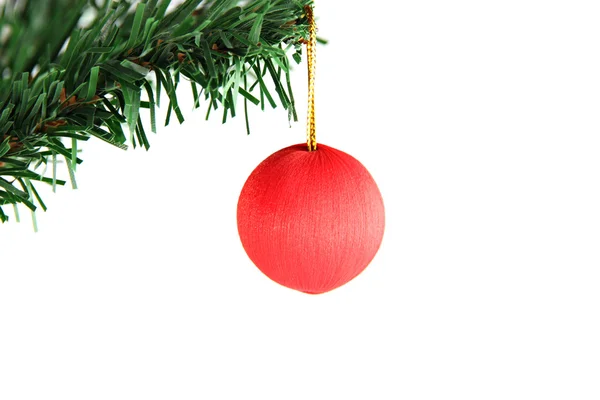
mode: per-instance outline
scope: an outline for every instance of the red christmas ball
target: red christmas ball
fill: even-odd
[[[238,231],[244,248],[249,257],[262,272],[274,281],[282,285],[305,293],[316,294],[330,291],[350,281],[363,271],[375,256],[383,238],[385,219],[383,201],[379,190],[371,175],[361,163],[351,156],[339,150],[320,144],[316,151],[309,152],[306,144],[299,144],[281,150],[268,157],[252,172],[241,191],[237,211]]]

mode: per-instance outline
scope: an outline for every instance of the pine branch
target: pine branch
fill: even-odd
[[[140,108],[150,109],[150,130],[156,133],[156,109],[160,104],[161,92],[165,92],[168,100],[166,126],[174,116],[181,123],[185,120],[178,104],[176,89],[183,79],[190,80],[196,108],[202,101],[207,101],[209,113],[222,107],[223,122],[237,114],[239,97],[246,111],[249,102],[264,109],[266,103],[275,108],[279,102],[296,121],[296,111],[289,81],[290,67],[289,54],[299,63],[303,44],[309,33],[304,8],[312,5],[312,0],[214,0],[209,2],[187,0],[167,14],[170,0],[147,0],[132,4],[128,1],[36,0],[19,1],[8,0],[0,12],[0,174],[0,221],[5,222],[8,218],[1,205],[23,204],[34,212],[37,207],[46,208],[35,188],[34,181],[57,186],[66,183],[56,178],[56,158],[64,158],[73,184],[75,167],[82,162],[77,153],[77,143],[95,137],[125,150],[128,145],[150,147],[145,125],[140,116]],[[52,176],[46,177],[39,173],[40,166],[51,166]],[[81,27],[82,15],[94,15],[88,27]],[[57,18],[43,23],[34,17],[37,11],[40,16]],[[274,94],[269,90],[268,80],[274,84]]]

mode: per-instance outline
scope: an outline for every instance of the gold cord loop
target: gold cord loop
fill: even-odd
[[[307,142],[309,151],[316,151],[317,149],[315,117],[315,81],[316,61],[317,29],[312,6],[306,6],[305,9],[306,14],[309,25],[309,39],[307,43],[308,82],[308,100],[307,123]]]

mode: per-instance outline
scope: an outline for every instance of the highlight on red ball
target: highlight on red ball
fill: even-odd
[[[237,210],[237,225],[242,244],[251,261],[270,279],[289,288],[311,294],[325,293],[341,286],[352,280],[366,268],[375,256],[382,242],[385,224],[385,214],[382,196],[372,176],[360,162],[348,154],[320,143],[316,151],[309,152],[306,144],[297,144],[276,152],[259,164],[246,181],[239,198]]]

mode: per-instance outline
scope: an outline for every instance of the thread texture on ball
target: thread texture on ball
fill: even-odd
[[[323,293],[334,289],[350,281],[364,270],[377,253],[383,237],[385,221],[383,201],[378,187],[370,174],[362,164],[350,155],[320,143],[317,151],[308,152],[306,144],[299,144],[281,150],[268,157],[251,173],[243,188],[238,202],[237,215],[238,230],[242,244],[249,257],[262,272],[277,283],[296,290],[313,294]]]

